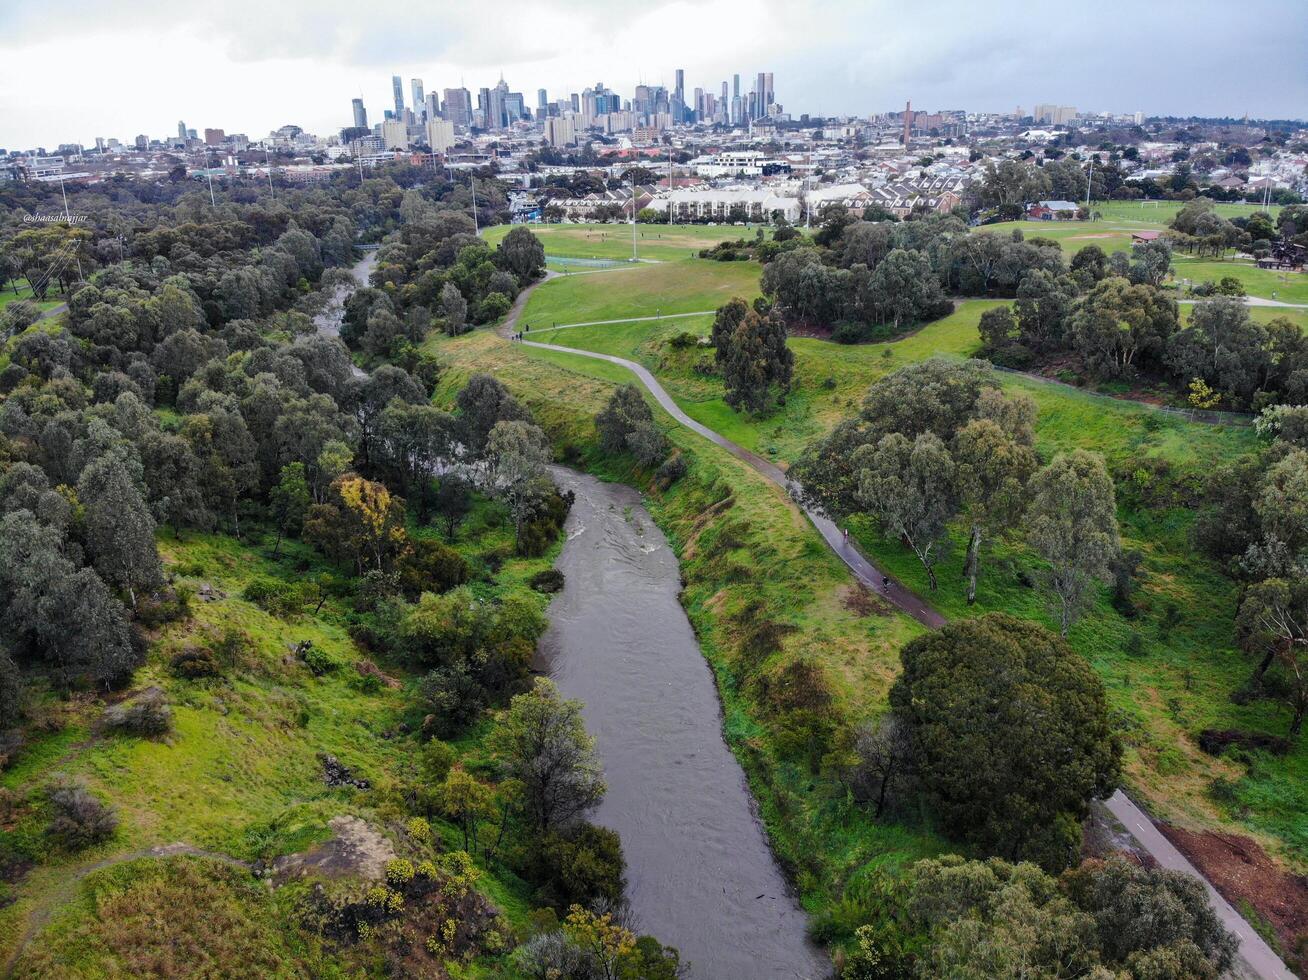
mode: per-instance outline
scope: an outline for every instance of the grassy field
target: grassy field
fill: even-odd
[[[395,734],[414,724],[416,677],[382,658],[379,665],[401,683],[395,687],[366,682],[355,666],[366,656],[346,631],[352,614],[345,602],[330,598],[318,614],[273,615],[241,596],[257,577],[296,582],[329,568],[315,552],[294,540],[284,545],[281,561],[271,561],[272,539],[256,530],[245,542],[221,535],[163,536],[158,540],[166,571],[179,586],[212,587],[214,601],[193,600],[193,616],[153,633],[147,664],[136,673],[134,689],[160,686],[173,704],[174,731],[159,740],[106,733],[97,724],[105,706],[91,694],[65,702],[48,696],[37,710],[50,734],[32,733],[32,742],[0,777],[0,789],[10,792],[43,785],[57,773],[80,778],[118,810],[119,830],[109,842],[73,855],[53,850],[45,843],[41,810],[28,805],[0,824],[0,845],[36,865],[15,884],[0,883],[0,965],[30,930],[36,930],[18,975],[58,975],[84,955],[99,968],[116,961],[127,976],[134,971],[106,951],[121,939],[114,922],[100,920],[100,892],[155,894],[172,886],[155,879],[176,874],[205,878],[204,894],[184,903],[199,921],[262,918],[212,948],[231,958],[212,975],[231,975],[246,956],[288,965],[263,975],[338,975],[331,955],[305,950],[293,905],[301,895],[293,886],[271,894],[220,874],[169,869],[178,859],[117,863],[154,847],[178,842],[243,861],[267,860],[306,849],[331,837],[328,821],[341,814],[359,815],[382,828],[399,819],[388,794],[395,779],[408,774],[413,760]],[[498,505],[481,502],[460,531],[457,546],[479,570],[481,553],[512,547],[513,530]],[[220,678],[190,681],[177,678],[167,665],[180,650],[213,645],[231,637],[239,664]],[[527,588],[527,577],[552,564],[558,545],[542,559],[509,559],[495,575],[473,583],[474,592],[486,600],[517,590],[544,606],[548,598]],[[518,927],[527,922],[530,889],[505,870],[483,877],[484,889]],[[319,753],[330,753],[375,786],[370,792],[328,788],[323,781]],[[318,677],[290,653],[303,640],[330,659],[331,668]],[[478,754],[485,726],[454,744],[466,758]],[[158,953],[150,932],[126,937]],[[454,827],[436,827],[453,842]],[[109,869],[80,878],[102,864]]]
[[[1020,229],[1026,238],[1041,237],[1057,241],[1069,257],[1089,245],[1095,245],[1108,253],[1130,250],[1132,232],[1144,230],[1164,230],[1181,206],[1179,202],[1160,202],[1157,208],[1151,205],[1141,208],[1138,202],[1105,202],[1094,207],[1104,215],[1100,221],[1021,221],[990,224],[978,230],[1004,235]],[[1178,252],[1173,255],[1173,282],[1196,284],[1232,276],[1240,281],[1249,295],[1291,303],[1308,303],[1308,273],[1259,269],[1251,260],[1198,258]],[[1217,212],[1224,217],[1247,216],[1262,209],[1251,205],[1217,204]],[[1269,209],[1275,216],[1279,208]]]
[[[734,296],[752,297],[758,295],[759,266],[751,262],[722,263],[706,260],[688,259],[683,261],[638,266],[624,270],[571,276],[550,283],[532,294],[522,317],[523,322],[535,328],[624,317],[714,310]]]
[[[0,292],[0,315],[10,303],[22,300],[32,300],[32,291],[30,287],[25,285],[18,288],[16,293],[11,284]],[[48,310],[60,305],[64,302],[64,298],[58,294],[57,288],[52,288],[47,295],[47,300],[35,301],[38,308],[42,310]]]
[[[766,236],[771,233],[767,226],[636,224],[637,254],[639,258],[669,261],[693,257],[701,249],[712,246],[724,240],[753,239],[761,226]],[[629,260],[632,256],[632,233],[630,224],[536,224],[528,227],[542,241],[547,255],[573,258]],[[498,225],[483,229],[483,238],[493,247],[515,226]]]
[[[1288,722],[1284,711],[1265,702],[1241,707],[1227,700],[1251,669],[1231,644],[1236,585],[1191,551],[1186,534],[1194,516],[1185,506],[1153,505],[1124,496],[1119,511],[1125,546],[1144,555],[1138,617],[1128,620],[1112,608],[1105,594],[1073,632],[1073,642],[1101,672],[1129,743],[1128,770],[1132,788],[1160,814],[1194,827],[1235,830],[1253,835],[1296,868],[1308,867],[1308,830],[1297,817],[1308,804],[1308,750],[1302,745],[1287,758],[1264,757],[1246,772],[1197,751],[1196,733],[1210,727],[1282,732]],[[654,370],[689,415],[749,448],[788,464],[809,441],[855,411],[868,384],[892,370],[933,355],[969,356],[980,346],[975,324],[990,301],[968,301],[952,315],[894,343],[847,347],[813,339],[793,338],[797,384],[783,407],[763,419],[738,415],[726,406],[707,350],[672,348],[666,340],[683,331],[706,334],[710,317],[567,328],[542,334],[541,340],[633,358]],[[1062,449],[1085,448],[1103,453],[1113,468],[1142,457],[1162,459],[1178,471],[1198,475],[1253,448],[1255,438],[1248,428],[1201,425],[1132,401],[1017,376],[1003,376],[1004,387],[1029,393],[1040,409],[1037,445],[1045,459]],[[974,612],[1001,608],[1048,623],[1053,622],[1038,593],[1020,582],[1038,572],[1038,561],[1018,547],[998,544],[989,560],[996,570]],[[912,555],[863,526],[856,529],[864,546],[914,587],[925,592],[928,583]],[[565,355],[518,348],[517,352],[606,382],[627,380],[620,368]],[[562,311],[599,308],[601,300],[578,294],[579,283],[551,283],[538,289],[530,303],[553,304]],[[958,584],[962,554],[956,552],[944,564],[942,591],[932,599],[949,615],[968,615]],[[607,316],[640,316],[648,312],[630,289],[604,300]],[[1253,309],[1260,322],[1281,315],[1308,327],[1308,311]],[[1213,779],[1229,780],[1234,791],[1220,802],[1213,796]],[[571,286],[567,298],[551,299],[550,291]]]

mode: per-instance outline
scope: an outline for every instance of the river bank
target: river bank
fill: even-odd
[[[741,767],[722,738],[723,717],[715,682],[677,595],[682,585],[678,559],[633,488],[557,467],[552,473],[560,488],[577,494],[565,529],[567,540],[557,563],[567,582],[549,608],[550,627],[538,649],[538,666],[550,674],[566,696],[583,700],[587,728],[596,739],[610,789],[593,820],[620,833],[628,866],[628,894],[639,931],[651,933],[678,947],[694,978],[819,978],[830,968],[806,938],[807,921],[771,851]]]

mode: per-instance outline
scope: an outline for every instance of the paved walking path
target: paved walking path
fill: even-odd
[[[1231,904],[1221,896],[1204,876],[1157,828],[1146,814],[1119,789],[1105,801],[1106,807],[1139,843],[1162,867],[1191,874],[1202,881],[1215,911],[1223,923],[1240,941],[1239,955],[1253,975],[1264,980],[1294,980],[1294,976],[1276,954]]]
[[[1161,866],[1190,873],[1202,881],[1218,916],[1239,940],[1239,955],[1250,976],[1265,980],[1295,980],[1280,958],[1196,868],[1158,831],[1148,816],[1119,789],[1106,801],[1106,806],[1151,857]],[[609,362],[630,370],[674,420],[739,458],[795,498],[795,490],[785,472],[775,464],[747,450],[687,415],[646,367],[626,358],[524,339],[520,342],[532,347]],[[946,618],[908,588],[884,577],[882,572],[849,542],[834,522],[808,507],[802,508],[833,552],[848,566],[858,580],[922,624],[935,629],[946,624]],[[499,329],[502,336],[511,337],[533,286],[522,291]],[[648,317],[614,322],[631,322],[656,318]]]

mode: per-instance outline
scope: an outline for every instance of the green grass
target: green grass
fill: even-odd
[[[1144,230],[1166,230],[1171,219],[1181,208],[1180,202],[1162,202],[1156,210],[1152,205],[1143,209],[1136,202],[1105,202],[1094,207],[1104,215],[1099,221],[1017,221],[987,225],[977,230],[1002,235],[1020,229],[1026,238],[1042,237],[1057,241],[1069,257],[1092,243],[1108,253],[1130,250],[1132,232]],[[1248,295],[1292,303],[1308,303],[1308,274],[1260,269],[1250,260],[1198,258],[1177,251],[1173,256],[1173,283],[1189,280],[1193,285],[1233,275],[1243,284]],[[1217,204],[1217,213],[1225,217],[1247,216],[1262,209],[1251,205]],[[1273,218],[1280,208],[1271,208]]]
[[[1198,753],[1193,738],[1205,727],[1228,727],[1281,733],[1288,724],[1283,710],[1264,702],[1242,707],[1227,699],[1251,669],[1232,644],[1236,585],[1192,552],[1186,537],[1193,515],[1185,509],[1158,509],[1124,502],[1120,514],[1125,546],[1145,553],[1140,618],[1126,621],[1102,596],[1073,634],[1073,642],[1101,672],[1129,738],[1128,773],[1133,789],[1160,814],[1192,825],[1251,833],[1295,867],[1308,866],[1308,836],[1297,817],[1308,803],[1308,752],[1302,743],[1290,757],[1263,759],[1248,771]],[[672,349],[665,341],[677,332],[707,333],[708,317],[572,328],[544,333],[541,340],[629,357],[653,369],[688,414],[746,447],[790,463],[812,439],[855,412],[867,385],[888,372],[933,355],[968,356],[980,347],[975,325],[991,301],[968,301],[956,313],[894,343],[847,347],[813,339],[793,338],[797,385],[782,407],[763,419],[739,415],[726,407],[717,379],[694,364],[711,361],[711,351]],[[1254,436],[1249,428],[1202,425],[1126,399],[1005,374],[1003,386],[1030,394],[1040,409],[1037,446],[1044,457],[1075,447],[1099,451],[1115,466],[1137,454],[1162,458],[1183,470],[1202,473],[1253,448]],[[977,607],[966,609],[958,584],[960,553],[943,565],[941,593],[932,598],[951,616],[1001,608],[1050,624],[1049,612],[1035,591],[1017,584],[1018,572],[1038,573],[1035,557],[1012,545],[998,547],[992,561],[998,571]],[[862,528],[864,545],[913,587],[926,591],[926,579],[910,553]],[[524,355],[611,383],[630,380],[621,368],[568,355],[517,348]],[[627,289],[607,298],[611,315],[638,316],[647,312]],[[1210,793],[1212,779],[1219,776],[1235,785],[1233,802],[1218,803]],[[1256,308],[1250,312],[1260,322],[1283,315],[1304,326],[1306,312]],[[1162,626],[1170,604],[1184,612],[1184,625],[1167,631]],[[1139,657],[1125,652],[1131,632],[1141,633],[1143,646]],[[549,303],[553,282],[538,289],[532,303]]]
[[[735,296],[750,298],[758,295],[759,265],[751,262],[719,263],[707,260],[687,260],[593,274],[577,275],[555,280],[534,291],[528,300],[520,322],[535,328],[624,317],[714,310]]]
[[[632,234],[630,224],[535,224],[527,227],[542,241],[547,255],[588,259],[629,260],[632,256]],[[662,261],[686,259],[699,251],[725,240],[754,239],[760,226],[636,224],[637,257]],[[515,226],[497,225],[483,229],[483,237],[493,247]],[[770,235],[770,229],[764,226],[765,235]]]
[[[104,705],[88,695],[63,704],[47,696],[37,711],[51,721],[49,735],[36,730],[15,763],[0,776],[0,788],[21,793],[40,788],[57,772],[81,779],[118,811],[119,827],[111,841],[75,855],[52,850],[45,842],[41,808],[27,807],[13,824],[0,825],[0,848],[30,857],[37,865],[15,885],[0,884],[0,964],[28,929],[53,913],[52,934],[40,934],[28,949],[59,949],[58,956],[91,955],[103,937],[92,906],[78,899],[78,875],[93,865],[176,841],[244,860],[266,860],[305,849],[329,838],[328,820],[352,812],[383,828],[389,824],[387,787],[409,772],[412,741],[395,734],[412,724],[417,678],[381,654],[365,654],[346,632],[351,612],[342,600],[330,599],[316,616],[311,607],[288,617],[274,616],[242,598],[245,587],[258,576],[297,582],[328,568],[319,555],[298,541],[285,542],[281,561],[271,561],[272,539],[255,527],[243,542],[221,535],[160,536],[159,547],[167,571],[183,584],[208,583],[222,595],[216,602],[194,601],[191,619],[167,625],[152,636],[147,662],[136,674],[133,687],[162,686],[173,706],[174,730],[163,739],[101,733],[96,725]],[[166,665],[184,647],[209,645],[229,630],[245,639],[240,666],[222,678],[191,681],[176,678]],[[512,542],[513,531],[501,507],[481,501],[465,522],[455,546],[480,568],[479,555]],[[557,544],[544,558],[508,560],[493,580],[474,582],[473,592],[488,601],[515,590],[530,595],[543,608],[548,599],[526,587],[530,575],[553,564]],[[516,926],[526,923],[531,890],[507,871],[484,881]],[[318,753],[330,753],[381,789],[370,794],[328,787],[322,779]],[[317,678],[290,653],[294,645],[306,639],[336,663],[336,668]],[[399,688],[364,683],[354,664],[368,656],[402,682]],[[477,755],[484,730],[460,742],[461,751]],[[270,952],[275,945],[270,933],[258,942]],[[137,862],[145,879],[153,862]]]
[[[32,290],[29,285],[20,286],[16,293],[11,283],[0,291],[0,313],[11,303],[23,300],[34,301],[40,310],[47,310],[61,305],[65,298],[58,294],[57,285],[51,288],[45,300],[33,300]]]

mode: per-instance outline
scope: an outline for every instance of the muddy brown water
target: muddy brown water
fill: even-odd
[[[721,709],[713,677],[678,599],[680,580],[678,560],[632,488],[557,467],[552,472],[561,489],[577,493],[557,567],[565,574],[565,586],[549,606],[550,627],[539,645],[536,665],[554,679],[565,696],[583,701],[585,721],[603,761],[609,791],[590,819],[620,833],[627,864],[628,893],[636,928],[678,948],[694,980],[827,977],[826,959],[806,940],[806,920],[770,850],[742,770],[723,740]]]

